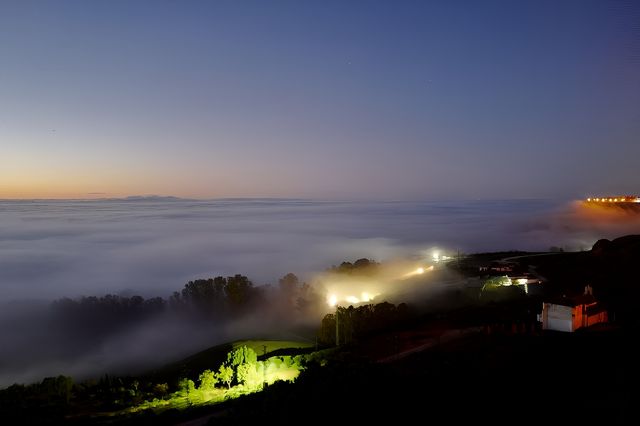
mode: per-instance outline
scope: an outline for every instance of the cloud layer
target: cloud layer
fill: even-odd
[[[465,253],[510,250],[546,250],[552,245],[571,250],[589,249],[596,240],[640,232],[640,213],[632,210],[590,208],[579,202],[564,203],[538,200],[410,203],[318,202],[291,200],[154,201],[110,201],[0,201],[0,385],[35,380],[45,375],[64,374],[78,376],[166,362],[214,344],[240,337],[250,337],[251,331],[269,335],[268,320],[247,318],[233,326],[201,328],[164,314],[102,340],[99,345],[90,347],[46,326],[50,300],[66,296],[117,294],[167,297],[192,279],[241,274],[248,276],[256,285],[275,283],[287,272],[294,272],[304,280],[312,281],[330,266],[364,257],[401,266],[403,260],[429,256],[433,247]]]
[[[242,273],[249,276],[256,284],[273,283],[286,272],[292,271],[304,276],[346,259],[369,257],[380,260],[406,255],[435,245],[465,252],[518,249],[535,250],[546,249],[551,245],[587,245],[608,233],[627,232],[615,227],[600,226],[592,229],[588,221],[576,225],[570,208],[546,201],[449,202],[445,203],[362,203],[250,200],[204,202],[130,202],[108,201],[76,202],[0,202],[0,271],[1,299],[51,298],[132,291],[147,296],[166,296],[193,278]]]

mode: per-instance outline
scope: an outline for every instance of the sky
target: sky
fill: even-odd
[[[242,197],[289,197],[347,199],[407,199],[578,198],[593,194],[638,194],[640,144],[640,3],[631,1],[215,1],[1,1],[0,10],[0,198],[95,198],[155,194],[195,198]]]

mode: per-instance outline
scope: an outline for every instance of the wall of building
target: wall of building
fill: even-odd
[[[573,311],[571,307],[549,303],[543,303],[543,313],[542,317],[543,327],[542,325],[543,330],[552,330],[568,332],[573,331]]]
[[[606,323],[608,320],[608,316],[606,311],[603,311],[603,312],[596,313],[598,314],[588,316],[587,321],[587,326],[591,326],[600,323]]]
[[[572,308],[573,313],[572,315],[573,319],[572,332],[582,327],[586,326],[587,317],[584,313],[584,305],[579,305]]]

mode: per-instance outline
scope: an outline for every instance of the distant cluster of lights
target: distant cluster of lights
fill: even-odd
[[[342,298],[335,294],[330,294],[327,298],[327,304],[332,307],[336,306],[341,302],[346,302],[351,304],[355,304],[368,302],[373,300],[373,299],[380,294],[375,294],[364,292],[362,292],[360,298],[352,295],[348,295]]]
[[[587,198],[587,202],[614,203],[640,203],[640,197],[634,196],[621,196],[619,197],[611,197],[591,198]]]
[[[438,251],[434,251],[432,255],[432,258],[434,262],[438,263],[438,262],[451,260],[451,256],[441,255]]]
[[[503,276],[503,280],[500,283],[501,286],[509,286],[516,285],[523,286],[525,293],[529,294],[529,279],[525,278],[515,278],[513,279],[507,276]]]
[[[400,277],[401,279],[405,279],[413,277],[424,274],[426,272],[435,270],[433,265],[430,266],[426,267],[419,267],[405,274]]]
[[[352,304],[364,303],[372,301],[379,293],[373,293],[363,292],[359,298],[353,295],[341,296],[334,294],[328,294],[326,301],[330,307],[335,307],[344,302]],[[411,278],[434,270],[434,265],[428,266],[420,266],[399,277],[401,279]],[[434,263],[444,262],[452,259],[452,256],[443,255],[438,251],[433,251],[431,256]]]

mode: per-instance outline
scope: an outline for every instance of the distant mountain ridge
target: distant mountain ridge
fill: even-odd
[[[183,201],[196,201],[193,199],[189,199],[172,196],[150,195],[136,195],[132,196],[128,196],[123,198],[108,198],[103,200],[114,201],[130,201],[134,202],[147,201],[160,202]]]

